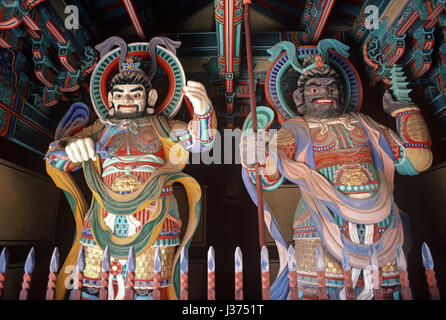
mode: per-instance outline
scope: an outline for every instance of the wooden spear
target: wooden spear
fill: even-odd
[[[256,106],[255,93],[253,69],[252,64],[251,36],[250,25],[250,8],[251,0],[243,0],[244,6],[244,18],[245,32],[246,44],[247,62],[249,82],[250,108],[252,123],[252,129],[254,134],[256,134],[258,129]],[[260,172],[260,165],[257,161],[255,164],[256,185],[257,197],[258,217],[259,239],[260,251],[265,244],[264,215],[263,201],[262,186],[262,182]]]
[[[1,253],[0,258],[0,300],[3,299],[4,283],[5,285],[6,278],[6,274],[9,262],[9,252],[6,246],[4,248]]]
[[[346,247],[344,245],[342,252],[343,256],[342,263],[344,274],[344,283],[346,298],[346,300],[355,300],[355,297],[353,287],[351,269],[350,261],[348,251]]]
[[[55,298],[55,291],[57,280],[57,274],[59,267],[59,254],[58,249],[59,248],[55,247],[51,258],[50,265],[49,269],[50,271],[48,278],[47,290],[46,293],[45,300],[54,300]]]
[[[289,278],[290,296],[290,300],[297,300],[298,298],[297,267],[295,256],[295,251],[292,245],[291,244],[288,248],[288,264]]]
[[[240,248],[238,247],[237,247],[234,255],[235,261],[234,265],[235,271],[235,300],[243,300],[243,256]]]
[[[83,274],[85,266],[85,250],[83,246],[82,245],[78,255],[76,264],[75,277],[73,283],[73,287],[72,300],[82,300],[82,292],[81,290],[83,286],[83,279],[84,275]]]
[[[431,300],[440,300],[440,294],[439,289],[437,285],[437,282],[434,269],[434,264],[432,256],[429,248],[425,242],[423,242],[422,247],[422,259],[425,270],[425,273],[427,278],[428,288],[431,298]]]
[[[107,245],[103,253],[103,257],[101,267],[100,279],[100,283],[99,300],[108,300],[108,293],[109,279],[110,261],[110,257],[109,248]]]
[[[19,295],[19,300],[28,300],[30,292],[31,282],[32,278],[32,274],[34,270],[35,264],[35,255],[34,248],[31,248],[31,249],[26,260],[24,270],[25,272],[23,276],[22,287],[22,288]]]
[[[188,300],[188,251],[184,246],[181,251],[180,266],[180,300]]]
[[[125,285],[125,300],[134,300],[134,291],[135,277],[136,257],[135,252],[133,246],[131,246],[129,250],[128,257],[127,265],[127,269]]]
[[[154,271],[153,282],[154,280],[152,294],[153,300],[160,300],[161,298],[161,251],[159,246],[158,246],[155,251],[154,260]]]
[[[397,252],[396,256],[399,273],[401,289],[401,296],[403,300],[412,300],[411,289],[410,291],[409,282],[407,268],[407,264],[405,256],[403,251],[400,245],[398,245],[397,248]]]

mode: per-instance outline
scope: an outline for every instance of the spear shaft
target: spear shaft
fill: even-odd
[[[254,78],[252,64],[251,36],[250,23],[250,8],[251,0],[243,0],[244,6],[244,16],[245,34],[246,44],[247,62],[249,82],[250,108],[251,117],[252,121],[252,129],[255,135],[258,129],[257,122],[256,104],[255,97]],[[262,186],[262,182],[260,172],[260,165],[258,161],[255,164],[256,188],[257,196],[258,218],[259,238],[259,242],[260,250],[265,244],[264,216],[263,201]]]

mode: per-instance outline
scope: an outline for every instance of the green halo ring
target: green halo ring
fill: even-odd
[[[186,79],[184,71],[180,62],[174,53],[164,47],[156,46],[157,65],[162,68],[167,75],[169,83],[169,89],[167,94],[163,101],[155,106],[156,114],[162,115],[168,118],[174,117],[179,110],[183,100],[183,95],[180,90],[186,83]],[[100,118],[104,119],[108,117],[108,112],[107,81],[110,77],[115,75],[118,69],[121,51],[119,47],[106,54],[97,64],[92,74],[90,81],[90,92],[92,104],[96,113]],[[150,59],[149,48],[149,43],[133,43],[128,45],[127,56],[136,56],[146,60]]]

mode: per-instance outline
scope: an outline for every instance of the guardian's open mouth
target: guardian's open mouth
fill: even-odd
[[[136,105],[118,105],[118,110],[120,111],[127,112],[132,111],[136,111],[138,110],[138,106]]]
[[[328,98],[323,98],[325,99],[319,99],[315,101],[316,104],[327,103],[332,103],[336,102],[332,99]]]

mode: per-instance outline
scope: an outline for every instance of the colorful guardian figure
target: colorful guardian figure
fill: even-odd
[[[357,111],[362,101],[362,89],[358,75],[346,58],[348,47],[335,40],[327,39],[319,42],[318,46],[296,48],[290,43],[280,43],[271,49],[273,63],[265,83],[267,99],[283,124],[275,136],[247,134],[241,145],[242,158],[245,162],[242,174],[246,187],[256,202],[254,164],[255,159],[260,162],[264,190],[270,190],[278,187],[286,180],[299,186],[301,197],[295,211],[293,224],[298,280],[299,296],[303,299],[318,299],[318,265],[325,265],[325,280],[329,299],[345,299],[344,268],[351,269],[356,299],[372,299],[374,285],[372,269],[379,268],[384,299],[398,298],[399,284],[396,259],[397,246],[403,246],[405,218],[395,203],[393,196],[395,170],[403,175],[414,175],[429,168],[432,162],[431,143],[427,127],[418,107],[402,96],[409,91],[393,86],[394,99],[389,91],[385,92],[383,99],[384,111],[396,119],[396,131],[378,124],[370,117]],[[276,241],[281,263],[279,275],[273,286],[272,298],[283,299],[287,298],[286,255],[286,242],[271,211],[265,201],[265,222]],[[286,103],[280,77],[283,72],[279,67],[288,65],[300,73],[292,98],[297,108],[292,109]],[[266,153],[259,154],[248,161],[249,155],[255,154],[257,145],[262,144],[267,142]],[[323,248],[324,264],[316,264],[316,252],[319,245]],[[378,260],[372,259],[371,252],[376,252]],[[373,267],[372,260],[379,264]]]
[[[154,38],[148,43],[136,43],[128,45],[121,38],[113,37],[96,47],[102,57],[92,74],[90,89],[92,104],[99,118],[92,124],[87,126],[89,115],[87,106],[80,103],[74,104],[62,120],[56,133],[56,141],[52,143],[46,156],[47,170],[57,185],[65,191],[75,215],[76,231],[74,243],[58,278],[57,299],[67,298],[66,287],[70,280],[67,273],[76,262],[76,257],[81,247],[85,249],[85,267],[83,272],[82,299],[98,299],[103,252],[107,247],[110,255],[109,299],[124,299],[129,250],[132,246],[137,259],[133,262],[135,299],[151,299],[154,280],[154,257],[157,247],[161,252],[161,299],[175,299],[179,297],[179,256],[182,248],[187,248],[198,224],[201,205],[201,192],[199,184],[191,177],[182,172],[190,153],[211,149],[216,127],[216,115],[202,83],[191,81],[186,83],[184,73],[175,53],[179,43],[165,38]],[[188,197],[189,215],[184,236],[180,239],[182,224],[172,186],[176,181],[184,186]],[[83,167],[86,184],[91,190],[93,197],[89,209],[81,192],[69,173]],[[188,124],[171,119],[181,106],[183,94],[189,99],[193,107],[193,118]],[[157,73],[167,75],[169,86],[164,100],[157,105],[158,93],[151,83]]]

